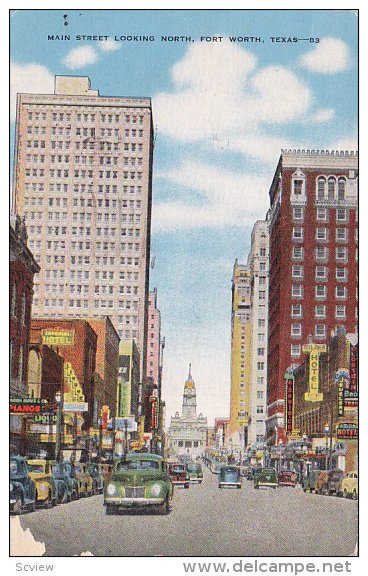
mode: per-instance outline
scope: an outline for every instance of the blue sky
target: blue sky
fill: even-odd
[[[152,253],[155,259],[150,284],[157,287],[163,334],[166,338],[164,365],[164,395],[167,402],[167,424],[171,414],[180,409],[183,386],[190,361],[198,392],[198,407],[212,422],[214,417],[228,415],[230,384],[231,275],[235,258],[246,262],[253,222],[265,217],[268,206],[268,191],[282,148],[331,149],[357,150],[357,16],[352,10],[84,10],[78,11],[42,10],[17,10],[11,18],[11,112],[13,116],[16,92],[52,92],[54,74],[88,75],[94,88],[104,95],[152,97],[156,137],[154,163]],[[153,35],[156,40],[148,42],[115,41],[115,36]],[[191,36],[193,42],[161,42],[163,35]],[[104,42],[74,40],[77,34],[109,36]],[[229,42],[229,37],[261,37],[261,43]],[[319,43],[309,41],[273,42],[271,38],[319,38]],[[70,34],[71,41],[47,41],[48,34]],[[202,37],[222,36],[222,42],[200,42]]]

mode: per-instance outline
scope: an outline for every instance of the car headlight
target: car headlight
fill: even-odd
[[[106,490],[107,494],[111,496],[115,494],[116,492],[116,486],[113,484],[108,484]]]
[[[10,483],[10,491],[12,491],[14,487],[12,483]]]
[[[44,492],[48,490],[48,485],[44,483],[40,483],[39,485],[38,483],[38,489],[42,492]]]
[[[152,496],[158,496],[160,493],[162,489],[161,485],[157,484],[153,484],[151,487],[151,492]]]

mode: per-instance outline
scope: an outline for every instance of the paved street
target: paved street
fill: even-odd
[[[102,496],[95,496],[48,510],[41,510],[21,516],[22,528],[29,528],[36,540],[45,543],[46,556],[72,556],[88,551],[97,556],[239,556],[347,556],[353,553],[357,538],[357,503],[339,498],[305,493],[299,488],[280,487],[276,490],[268,489],[255,490],[251,482],[244,480],[242,489],[218,490],[217,478],[204,467],[204,481],[202,485],[191,485],[189,490],[175,489],[173,510],[167,517],[146,513],[126,513],[114,516],[105,516]]]

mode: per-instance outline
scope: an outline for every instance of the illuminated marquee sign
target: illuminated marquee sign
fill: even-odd
[[[352,392],[357,392],[358,388],[358,377],[357,370],[358,366],[357,357],[358,354],[357,345],[354,345],[350,344],[350,385],[349,390]]]
[[[343,416],[344,414],[344,382],[341,378],[338,383],[338,416]]]
[[[311,344],[304,345],[302,349],[304,353],[309,353],[309,391],[304,394],[305,401],[315,402],[319,402],[323,400],[323,393],[319,392],[319,356],[321,352],[326,352],[327,348],[325,344],[317,344],[309,343]]]
[[[151,429],[157,429],[158,427],[158,401],[156,397],[154,396],[150,396],[151,408]]]
[[[358,391],[344,390],[344,409],[350,411],[348,410],[352,411],[357,410],[358,406]]]
[[[42,344],[46,345],[55,346],[65,346],[74,345],[75,337],[75,330],[61,330],[43,329],[42,332]]]
[[[346,439],[344,440],[353,439],[357,439],[358,437],[358,425],[352,422],[344,422],[346,423],[341,423],[337,425],[336,432],[337,439]]]
[[[10,398],[10,414],[29,414],[33,415],[36,414],[40,414],[46,411],[50,408],[46,399],[36,398]]]
[[[294,400],[294,382],[292,378],[286,379],[286,401],[285,405],[286,409],[285,421],[286,427],[286,433],[289,435],[293,433],[293,422]]]

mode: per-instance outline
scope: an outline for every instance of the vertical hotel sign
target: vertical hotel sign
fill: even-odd
[[[350,376],[349,391],[352,392],[357,392],[358,390],[358,381],[357,368],[358,364],[357,360],[358,352],[357,348],[357,344],[353,345],[351,342],[350,347]]]
[[[292,372],[287,371],[284,378],[286,382],[285,385],[285,427],[287,435],[292,435],[294,430],[293,422],[294,416],[294,378]]]
[[[316,344],[310,343],[303,346],[303,353],[309,353],[309,391],[304,394],[305,401],[314,402],[319,402],[323,400],[323,393],[319,392],[319,357],[320,353],[326,352],[327,348],[326,344]]]

